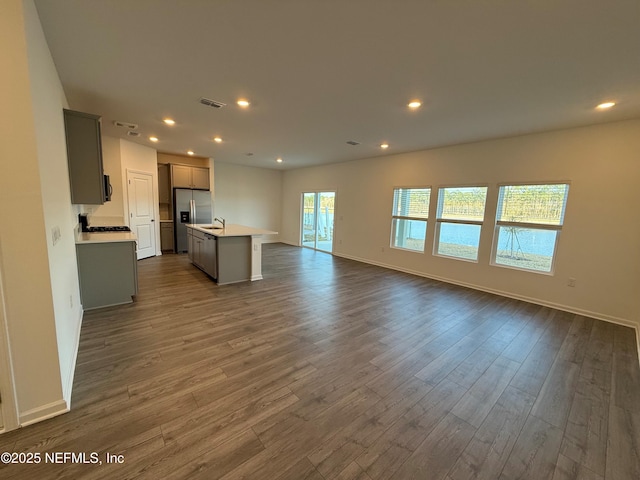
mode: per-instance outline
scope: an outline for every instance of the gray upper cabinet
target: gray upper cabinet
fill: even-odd
[[[171,204],[171,190],[169,170],[169,164],[158,164],[158,185],[159,203],[164,204]]]
[[[177,188],[210,190],[209,173],[209,169],[204,167],[193,167],[184,165],[172,164],[171,167],[172,187]]]
[[[105,200],[105,187],[102,154],[101,140],[100,117],[95,115],[64,109],[64,116],[71,195],[72,204],[103,204]]]
[[[210,190],[209,173],[209,169],[201,167],[191,167],[192,175],[193,188],[196,189]]]
[[[171,164],[171,176],[172,181],[171,183],[174,188],[192,188],[191,167],[187,166]]]

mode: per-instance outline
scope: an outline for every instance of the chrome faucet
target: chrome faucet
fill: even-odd
[[[225,223],[225,219],[221,217],[222,218],[216,218],[218,217],[214,218],[214,222],[217,222],[215,221],[222,223],[222,228],[225,229],[226,227]]]

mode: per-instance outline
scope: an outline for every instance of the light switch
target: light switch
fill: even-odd
[[[54,226],[52,229],[52,244],[55,246],[58,242],[61,237],[61,234],[59,226]]]

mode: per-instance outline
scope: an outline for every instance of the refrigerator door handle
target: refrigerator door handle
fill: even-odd
[[[195,223],[196,222],[195,207],[195,203],[194,199],[189,201],[190,205],[190,221],[191,223]]]

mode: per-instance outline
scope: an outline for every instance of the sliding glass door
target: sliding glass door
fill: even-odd
[[[301,241],[302,246],[332,253],[333,245],[334,217],[335,197],[335,192],[305,192],[302,196],[303,209],[301,227],[302,236]]]

